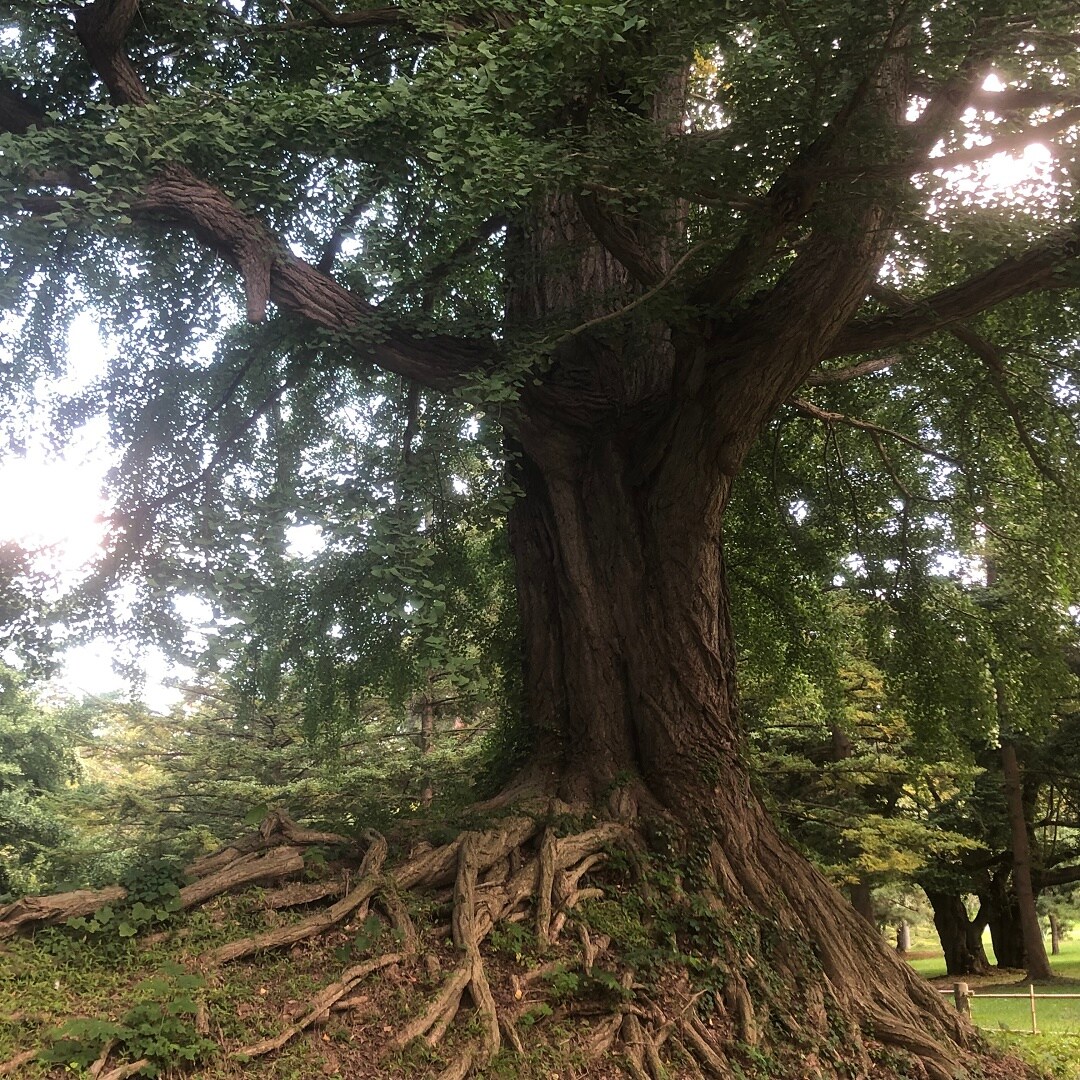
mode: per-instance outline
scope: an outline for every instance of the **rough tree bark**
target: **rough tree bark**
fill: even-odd
[[[796,1030],[816,1049],[841,1034],[847,1058],[833,1071],[870,1073],[874,1044],[913,1055],[931,1080],[949,1080],[965,1070],[973,1035],[820,875],[783,841],[754,790],[743,753],[723,544],[723,521],[735,479],[765,422],[825,358],[893,346],[1046,283],[1071,249],[1056,242],[1003,262],[907,312],[853,321],[882,264],[912,161],[922,161],[984,74],[984,58],[974,54],[942,83],[917,123],[904,121],[910,96],[903,4],[895,23],[869,47],[865,71],[853,73],[851,95],[755,200],[742,235],[706,266],[694,265],[679,205],[645,215],[591,192],[551,194],[507,228],[507,326],[566,327],[561,342],[503,413],[522,493],[510,521],[523,636],[526,709],[537,741],[531,762],[506,794],[557,796],[576,812],[600,812],[624,823],[578,847],[546,831],[536,848],[536,817],[521,818],[407,861],[391,873],[395,888],[454,883],[453,936],[463,963],[402,1039],[446,1030],[466,989],[482,1014],[483,1039],[445,1075],[463,1076],[498,1050],[501,1031],[478,948],[493,922],[535,894],[538,939],[550,938],[582,892],[575,884],[613,842],[641,820],[698,867],[698,897],[740,930],[716,948],[726,965],[725,1022],[707,1030],[697,1024],[693,1002],[646,1032],[637,1011],[617,1016],[632,1075],[662,1076],[656,1040],[675,1029],[711,1075],[731,1075],[724,1058],[734,1043],[782,1045]],[[433,336],[422,340],[396,328],[324,271],[300,259],[239,203],[181,163],[158,168],[128,209],[141,226],[181,227],[235,268],[244,280],[249,319],[262,319],[269,302],[322,328],[356,336],[359,358],[438,390],[454,388],[497,360],[496,343]],[[87,60],[118,105],[142,108],[151,99],[123,47],[138,10],[137,0],[93,0],[75,19]],[[290,943],[333,925],[380,893],[386,874],[375,868],[328,912],[287,929]],[[677,74],[657,94],[650,119],[676,134],[685,114],[684,77]],[[312,3],[326,26],[401,25],[409,14],[395,7],[339,14]],[[639,57],[624,55],[600,74],[599,100],[619,101],[620,77],[637,85]],[[533,861],[498,873],[498,903],[478,900],[482,875],[513,861],[511,855]],[[282,944],[282,932],[236,944],[228,958]],[[0,119],[10,131],[26,131],[28,108],[9,104]],[[864,169],[865,148],[885,147],[878,171]],[[679,294],[666,312],[656,300],[669,286]],[[345,994],[359,974],[352,972],[329,995]]]
[[[954,1020],[883,944],[879,934],[781,839],[753,790],[741,751],[741,732],[734,690],[734,651],[724,577],[720,527],[731,480],[708,459],[707,448],[717,427],[715,411],[700,398],[682,403],[682,415],[663,436],[671,458],[651,445],[652,423],[638,437],[624,426],[569,433],[551,416],[524,429],[517,474],[526,494],[513,512],[512,535],[526,651],[527,700],[540,740],[528,777],[575,805],[603,806],[628,819],[638,814],[668,818],[692,833],[704,830],[716,886],[727,909],[780,928],[783,939],[810,941],[833,994],[881,1040],[916,1053],[932,1076],[945,1078],[961,1067],[954,1041],[965,1043]],[[743,994],[740,1005],[746,1029],[765,1027],[764,1016],[778,1006]],[[789,986],[799,981],[792,956],[769,957]]]
[[[1032,881],[1032,864],[1027,819],[1024,811],[1020,770],[1015,744],[1011,740],[1003,738],[1001,744],[1002,765],[1013,855],[1013,885],[1016,895],[1028,977],[1031,981],[1045,981],[1054,977],[1046,952],[1036,908],[1036,899]],[[999,700],[1003,691],[998,687]]]
[[[980,916],[970,921],[960,893],[927,890],[927,896],[933,909],[935,926],[941,943],[949,975],[956,976],[986,974],[991,968],[982,943],[982,932],[987,924],[980,908]]]

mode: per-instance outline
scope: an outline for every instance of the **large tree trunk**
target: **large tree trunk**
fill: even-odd
[[[1011,740],[1002,739],[1001,750],[1005,791],[1013,855],[1013,885],[1016,896],[1028,978],[1034,981],[1045,981],[1053,978],[1053,972],[1046,952],[1036,907],[1036,899],[1032,881],[1032,861],[1027,819],[1024,809],[1020,770],[1015,747]],[[999,686],[998,693],[1000,699],[1002,691]]]
[[[999,968],[1020,969],[1025,968],[1025,953],[1022,929],[1016,897],[1010,886],[1011,872],[1000,872],[992,877],[988,892],[980,898],[987,913],[987,918],[996,964]]]
[[[969,921],[963,899],[959,893],[927,890],[927,896],[934,911],[934,922],[944,954],[948,974],[952,976],[978,975],[987,974],[990,966],[982,944],[982,929],[986,924],[979,919]]]
[[[706,797],[742,804],[750,799],[746,774],[740,768],[724,792],[714,792],[715,783],[738,759],[738,728],[733,687],[734,655],[723,578],[719,524],[726,489],[703,505],[688,476],[684,492],[673,491],[663,510],[649,504],[656,498],[635,476],[640,464],[615,438],[600,438],[550,462],[522,461],[519,477],[526,494],[513,517],[512,542],[517,559],[519,598],[526,649],[526,699],[549,760],[559,769],[561,794],[571,802],[602,800],[621,784],[637,797],[647,792],[666,808],[689,813]]]
[[[789,988],[804,984],[810,970],[820,964],[822,983],[851,1023],[884,1042],[915,1052],[934,1077],[952,1076],[958,1060],[946,1044],[968,1038],[931,990],[888,950],[878,933],[780,836],[753,789],[742,753],[742,734],[734,687],[735,655],[725,582],[721,526],[732,477],[717,461],[717,410],[703,393],[681,400],[676,423],[652,416],[574,429],[552,413],[521,425],[516,475],[525,495],[514,508],[511,531],[525,649],[526,702],[540,741],[528,777],[575,805],[602,806],[622,817],[644,815],[683,833],[682,843],[704,846],[716,896],[734,919],[777,930],[769,946],[759,937],[753,969],[771,967]],[[825,1012],[808,1000],[776,999],[764,983],[748,992],[749,974],[736,976],[733,991],[742,1039],[757,1039],[768,1016],[801,1017],[794,1023],[825,1023]],[[795,941],[808,941],[814,958],[791,947]]]
[[[724,994],[738,1039],[749,1042],[809,1028],[825,1038],[830,1008],[842,1014],[851,1049],[846,1067],[870,1071],[870,1039],[913,1053],[934,1079],[955,1076],[969,1032],[823,877],[784,842],[754,790],[745,760],[735,688],[735,653],[723,554],[722,525],[735,477],[766,420],[820,360],[864,297],[878,267],[890,227],[873,194],[852,199],[771,290],[767,310],[748,305],[729,321],[712,318],[754,263],[754,252],[740,249],[728,264],[731,279],[702,284],[702,312],[666,321],[642,303],[660,275],[675,272],[673,252],[683,234],[678,207],[647,222],[588,197],[554,197],[544,210],[509,229],[507,255],[516,285],[507,299],[508,317],[515,327],[561,323],[568,327],[541,376],[526,384],[507,425],[514,441],[514,469],[522,494],[510,517],[524,650],[524,699],[537,746],[516,790],[541,789],[578,806],[651,821],[667,852],[693,856],[705,902],[751,932],[753,943],[716,945],[728,973]],[[880,103],[882,124],[897,122],[907,104],[897,56],[888,53],[871,94]],[[654,110],[661,118],[683,116],[679,85]],[[806,190],[795,186],[782,205],[795,207]]]

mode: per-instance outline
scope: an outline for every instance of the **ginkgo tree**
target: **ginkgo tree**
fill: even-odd
[[[787,1070],[844,1073],[908,1054],[942,1080],[968,1064],[972,1037],[777,832],[752,785],[741,740],[728,574],[753,577],[760,551],[725,566],[723,531],[737,480],[772,475],[779,496],[769,521],[753,521],[754,498],[736,512],[764,534],[799,523],[799,493],[775,479],[789,475],[851,504],[867,589],[916,582],[931,553],[995,529],[1001,505],[1059,537],[1074,517],[1077,226],[1073,222],[1078,14],[1068,2],[1031,14],[1019,3],[682,3],[426,0],[375,7],[266,1],[97,0],[75,5],[14,0],[0,36],[0,167],[8,338],[2,392],[15,404],[63,368],[64,329],[76,309],[96,310],[116,347],[107,375],[55,410],[60,432],[105,414],[118,452],[110,544],[96,583],[105,591],[135,576],[144,630],[165,632],[177,566],[219,592],[287,543],[292,492],[318,473],[326,447],[353,423],[356,441],[385,439],[362,418],[360,402],[401,400],[402,457],[435,400],[462,408],[458,440],[487,439],[504,465],[522,652],[522,710],[531,750],[494,805],[517,811],[398,866],[394,879],[417,888],[456,879],[454,930],[462,965],[407,1033],[444,1032],[467,984],[483,1029],[446,1075],[462,1075],[499,1051],[503,1030],[478,947],[494,921],[535,897],[537,935],[552,936],[552,904],[575,907],[575,884],[615,842],[634,847],[640,834],[685,860],[685,904],[724,926],[710,941],[725,987],[703,1019],[692,982],[609,1026],[633,1073],[660,1076],[672,1030],[699,1067],[720,1075],[748,1044],[785,1056]],[[1038,142],[1049,150],[1041,173],[1017,194],[980,195],[985,161]],[[394,561],[422,526],[418,519],[384,554],[370,594],[401,614],[428,585]],[[601,818],[593,829],[560,838],[538,807]],[[812,505],[807,534],[836,553],[842,545]],[[505,856],[519,848],[532,878],[522,887]],[[477,878],[491,871],[501,900],[478,900]],[[384,475],[381,490],[404,505],[400,476]],[[346,604],[325,636],[349,635]],[[328,469],[346,494],[350,470]],[[237,516],[257,500],[261,518]]]

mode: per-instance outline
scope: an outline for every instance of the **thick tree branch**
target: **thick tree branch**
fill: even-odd
[[[94,2],[80,9],[75,16],[76,31],[91,64],[107,87],[114,104],[144,105],[149,98],[138,74],[123,50],[123,45],[139,7],[139,0],[94,0]]]
[[[421,340],[387,325],[371,306],[289,251],[257,218],[239,209],[220,189],[201,180],[183,166],[170,166],[149,182],[144,196],[133,203],[131,212],[144,220],[172,222],[183,226],[242,273],[249,320],[261,321],[269,301],[328,330],[354,333],[371,363],[435,388],[450,389],[468,372],[493,363],[495,351],[491,343],[439,335]]]
[[[662,268],[638,236],[638,225],[609,205],[602,204],[594,192],[588,191],[579,194],[576,201],[583,219],[602,246],[623,266],[638,283],[648,288],[654,286],[664,275]]]
[[[831,385],[850,381],[854,379],[885,370],[901,362],[903,358],[898,354],[893,354],[886,356],[869,359],[854,365],[837,369],[823,369],[810,373],[804,381],[805,386]]]
[[[295,256],[257,217],[242,210],[222,190],[196,176],[184,165],[167,166],[147,181],[143,194],[132,201],[131,216],[144,223],[172,223],[183,227],[238,270],[243,280],[248,319],[263,320],[269,301],[328,330],[348,333],[356,338],[363,357],[386,369],[432,387],[445,389],[455,386],[467,372],[492,364],[495,350],[492,343],[441,336],[420,339],[386,324],[369,305],[337,284],[326,274]],[[115,103],[145,105],[149,98],[121,47],[138,8],[138,0],[95,0],[76,14],[77,32],[90,61],[105,82]],[[44,119],[44,112],[11,89],[0,90],[0,127],[19,135]],[[18,206],[19,197],[7,200]]]
[[[1059,867],[1043,871],[1035,875],[1038,881],[1039,887],[1043,889],[1080,881],[1080,865],[1065,867]]]
[[[1080,105],[1080,92],[1067,86],[1063,85],[1042,89],[1023,87],[1010,87],[1000,91],[981,90],[973,94],[969,102],[970,107],[985,112],[992,112],[1000,117],[1023,111],[1028,112],[1039,109],[1064,107],[1072,105]]]
[[[908,310],[851,323],[830,347],[827,357],[835,357],[888,348],[923,338],[1011,299],[1044,289],[1062,287],[1070,283],[1057,277],[1061,268],[1080,254],[1080,226],[1056,233],[1043,243],[1034,246],[1021,255],[1008,257],[993,267],[928,297],[914,301]]]
[[[284,261],[289,257],[267,228],[256,218],[242,211],[219,189],[199,179],[184,166],[169,166],[150,181],[144,194],[133,203],[133,214],[145,219],[171,221],[186,226],[202,242],[216,251],[239,271],[243,280],[248,320],[256,322],[264,320],[271,291],[271,272],[277,259]],[[322,310],[322,319],[341,318],[341,313]]]

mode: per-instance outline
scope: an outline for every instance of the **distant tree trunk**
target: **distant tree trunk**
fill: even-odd
[[[420,752],[422,775],[421,783],[420,804],[425,808],[430,806],[434,798],[434,786],[428,767],[427,759],[433,749],[435,732],[436,710],[434,695],[434,678],[429,674],[427,691],[418,700],[414,700],[412,709],[419,722],[419,734],[418,747]]]
[[[981,902],[979,908],[974,919],[970,920],[967,927],[967,940],[969,954],[975,958],[973,974],[985,974],[989,972],[991,966],[984,945],[984,932],[987,928],[988,922],[988,914]]]
[[[927,890],[927,895],[934,912],[934,922],[943,951],[948,974],[952,976],[983,974],[989,971],[990,965],[982,944],[982,930],[986,923],[978,919],[970,921],[960,893],[931,891]]]
[[[420,718],[421,722],[421,732],[420,747],[422,755],[427,756],[432,749],[435,729],[435,708],[429,698],[422,703]],[[425,766],[425,770],[420,801],[422,807],[426,808],[430,806],[434,797],[434,786],[430,775]]]
[[[847,886],[847,892],[852,906],[867,922],[876,927],[878,925],[872,901],[872,887],[866,879],[862,879]],[[830,759],[834,762],[839,762],[851,757],[854,752],[854,746],[848,734],[837,724],[831,726],[830,751]]]
[[[897,943],[896,948],[898,953],[905,954],[910,950],[911,941],[910,926],[906,920],[901,919],[897,927]]]
[[[1015,894],[1008,888],[1007,878],[987,897],[988,907],[988,923],[997,968],[1024,969],[1026,957],[1018,906]]]
[[[1051,949],[1052,955],[1060,955],[1061,930],[1059,921],[1055,913],[1051,911],[1048,916],[1051,935]]]
[[[1020,771],[1015,745],[1009,739],[1002,739],[1001,752],[1005,792],[1013,853],[1013,885],[1016,896],[1026,962],[1026,969],[1029,979],[1043,981],[1053,978],[1053,972],[1046,952],[1036,908],[1036,900],[1032,882],[1032,865],[1026,817],[1024,810]],[[998,691],[999,699],[1003,692],[999,686]]]
[[[876,927],[877,923],[873,906],[872,889],[866,881],[861,881],[848,885],[848,894],[852,905],[855,909],[867,922]]]

